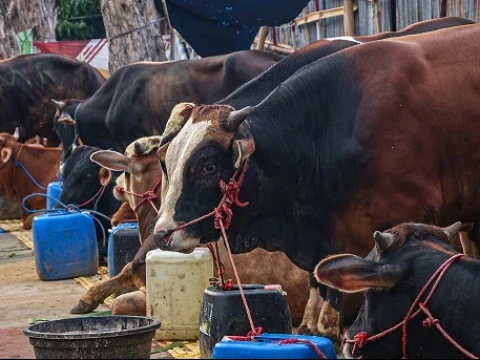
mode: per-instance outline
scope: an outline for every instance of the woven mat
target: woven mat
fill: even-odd
[[[152,353],[157,353],[166,351],[173,357],[177,359],[200,359],[200,352],[198,340],[194,342],[186,341],[182,341],[178,342],[172,341],[152,341]],[[4,220],[0,222],[0,226],[14,235],[24,244],[31,249],[34,250],[34,248],[31,230],[23,230],[21,227],[21,222],[18,220]],[[89,277],[78,277],[74,279],[87,290],[99,282],[109,279],[107,267],[101,265],[96,275]],[[110,296],[104,301],[104,305],[111,308],[114,298]]]
[[[0,228],[4,229],[6,232],[21,231],[27,231],[22,229],[22,223],[20,219],[14,219],[12,220],[0,220]]]

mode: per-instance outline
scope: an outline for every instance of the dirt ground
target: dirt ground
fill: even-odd
[[[23,334],[23,328],[29,325],[29,321],[34,321],[40,319],[46,319],[50,320],[63,318],[71,316],[68,311],[75,305],[79,298],[86,290],[74,280],[48,281],[41,281],[36,272],[33,251],[28,248],[13,235],[6,233],[0,235],[0,358],[16,359],[27,358],[34,358],[33,348],[29,343],[28,337]],[[108,308],[101,306],[96,311],[107,311]]]

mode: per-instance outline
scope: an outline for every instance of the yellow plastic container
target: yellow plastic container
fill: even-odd
[[[204,290],[209,286],[209,280],[213,275],[213,261],[210,251],[206,248],[197,248],[190,254],[164,251],[157,249],[149,252],[146,257],[147,315],[161,320],[161,327],[156,331],[155,340],[197,340],[199,333],[199,317]]]

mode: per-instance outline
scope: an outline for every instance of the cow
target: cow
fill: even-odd
[[[230,245],[235,253],[247,252],[256,247],[284,251],[297,266],[311,273],[321,259],[333,253],[347,252],[365,256],[372,246],[371,233],[405,221],[428,222],[441,225],[455,221],[475,221],[480,215],[480,197],[476,177],[480,154],[480,139],[469,134],[476,134],[480,109],[479,96],[480,70],[475,62],[480,56],[480,24],[443,29],[428,33],[366,43],[337,52],[302,68],[275,89],[266,99],[256,106],[237,110],[227,105],[199,105],[191,109],[184,126],[164,135],[158,153],[163,173],[162,205],[155,228],[155,242],[164,250],[189,252],[199,244],[218,240],[220,233],[208,219],[174,232],[177,227],[210,212],[217,206],[222,194],[218,185],[220,179],[227,181],[235,170],[246,172],[239,199],[250,203],[245,207],[234,206],[234,217],[227,233]],[[317,331],[336,340],[340,337],[339,295],[331,290],[332,299],[323,303]]]
[[[64,158],[68,157],[68,150],[75,140],[77,134],[85,145],[95,146],[104,149],[113,148],[123,153],[127,146],[139,137],[161,134],[173,108],[178,103],[184,101],[192,101],[212,103],[221,99],[284,57],[255,50],[247,50],[224,55],[192,60],[184,60],[160,63],[152,62],[141,62],[125,66],[116,71],[98,91],[88,100],[82,101],[69,99],[56,102],[58,110],[54,120],[56,131],[61,139],[65,151]]]
[[[100,264],[106,265],[107,249],[107,242],[109,234],[110,222],[109,218],[120,208],[121,202],[114,198],[112,194],[116,179],[120,173],[113,173],[97,164],[90,161],[90,155],[101,149],[94,147],[83,145],[74,148],[71,155],[62,167],[62,172],[63,186],[60,198],[60,202],[66,205],[72,204],[78,206],[82,209],[96,210],[108,218],[95,214],[93,215],[99,222],[95,221],[96,235],[97,240]],[[60,204],[56,207],[63,207]]]
[[[422,33],[450,27],[472,24],[476,22],[467,19],[456,17],[443,18],[428,20],[415,23],[397,32],[382,32],[377,34],[365,36],[345,37],[318,40],[296,51],[236,90],[226,97],[216,103],[221,104],[230,105],[238,109],[247,106],[253,106],[258,104],[264,99],[279,85],[290,77],[296,71],[302,67],[322,58],[341,50],[367,42]]]
[[[137,220],[134,212],[128,203],[129,202],[123,202],[118,211],[113,214],[111,218],[111,223],[112,227],[115,227],[124,222],[136,222]],[[116,183],[118,184],[118,177]]]
[[[92,160],[100,163],[110,169],[121,170],[126,170],[124,174],[118,177],[117,182],[119,186],[114,192],[116,197],[122,200],[126,200],[135,211],[139,222],[139,230],[143,244],[132,263],[127,265],[118,276],[94,287],[85,294],[73,310],[75,314],[94,310],[86,304],[95,304],[95,307],[113,292],[119,292],[134,282],[139,291],[118,297],[114,302],[112,313],[117,314],[141,315],[145,316],[145,255],[156,247],[151,234],[157,213],[153,207],[141,197],[131,195],[132,192],[142,194],[149,190],[153,190],[157,197],[152,197],[155,207],[159,207],[159,199],[161,187],[156,184],[161,173],[156,154],[160,141],[160,137],[154,136],[137,140],[128,147],[124,155],[110,151],[100,151],[92,155]],[[281,252],[271,253],[258,249],[249,254],[234,256],[240,274],[243,280],[252,283],[279,283],[287,293],[293,324],[298,325],[302,318],[303,310],[308,298],[309,274],[297,268]],[[226,277],[233,277],[233,271],[229,263],[225,262]],[[225,260],[227,255],[221,245],[220,250],[220,256]],[[277,270],[280,264],[282,271]],[[127,192],[120,190],[125,188]]]
[[[365,258],[350,254],[333,255],[321,261],[316,267],[314,272],[318,282],[345,292],[364,292],[364,302],[356,320],[346,333],[347,341],[343,348],[344,358],[409,358],[466,358],[436,329],[432,328],[437,323],[466,350],[480,356],[480,344],[478,340],[480,326],[476,320],[480,315],[476,293],[476,279],[480,271],[480,261],[470,258],[450,259],[454,256],[462,256],[447,244],[453,235],[463,228],[468,228],[472,225],[458,222],[446,228],[416,223],[403,223],[383,232],[375,232],[374,239],[375,246],[369,255]],[[408,344],[405,354],[402,350],[402,326],[390,333],[389,329],[405,320],[408,324],[408,333],[403,333]],[[417,311],[419,306],[426,306],[431,315],[422,312],[415,317],[406,316],[413,304],[412,311]],[[444,275],[432,276],[449,259],[454,262],[445,271]],[[426,284],[430,279],[440,282],[431,294],[432,287]],[[385,331],[389,331],[377,338],[369,338]],[[414,303],[418,295],[421,304]]]
[[[20,136],[19,140],[24,141],[35,136],[46,137],[51,146],[56,146],[60,143],[57,135],[53,129],[53,118],[56,110],[50,103],[50,98],[71,98],[84,99],[93,95],[105,81],[103,77],[96,69],[84,62],[57,54],[33,54],[29,55],[20,55],[0,62],[0,128],[2,132],[13,133],[16,126],[20,128]]]
[[[2,195],[10,199],[15,199],[21,216],[22,226],[25,229],[31,229],[33,218],[22,206],[22,202],[25,197],[33,193],[45,193],[46,188],[49,183],[57,180],[60,159],[62,150],[58,148],[47,148],[38,144],[25,144],[18,142],[19,134],[18,128],[13,135],[8,133],[0,133],[0,152],[1,156],[0,171],[0,190]],[[44,197],[40,196],[30,198],[25,204],[28,209],[35,210],[44,210],[46,207],[46,201]]]

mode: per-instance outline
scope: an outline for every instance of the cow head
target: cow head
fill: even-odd
[[[198,244],[218,240],[220,233],[214,229],[212,221],[203,221],[182,230],[171,233],[178,226],[211,212],[217,206],[222,195],[218,184],[221,179],[228,180],[232,175],[254,151],[255,147],[253,136],[245,121],[250,112],[250,107],[237,111],[228,105],[205,105],[193,107],[187,104],[181,112],[184,125],[175,127],[163,133],[162,146],[157,152],[164,175],[162,194],[162,204],[158,220],[155,226],[155,240],[160,249],[184,252],[192,251]]]
[[[63,186],[63,190],[59,201],[65,204],[74,204],[79,205],[89,200],[100,190],[101,186],[107,186],[112,180],[112,173],[108,170],[103,168],[97,164],[90,161],[90,155],[99,150],[98,148],[87,146],[79,146],[74,149],[62,168]],[[94,204],[89,203],[90,207]]]
[[[62,155],[61,163],[64,164],[76,144],[74,144],[75,136],[75,112],[82,100],[66,100],[58,101],[52,99],[52,102],[57,108],[53,121],[55,130],[61,141],[63,150]]]
[[[13,135],[8,133],[0,133],[0,149],[1,160],[3,164],[8,163],[11,159],[12,155],[16,148],[18,143],[19,135],[19,128],[17,127]]]
[[[144,192],[152,189],[155,184],[161,177],[161,173],[159,170],[158,161],[156,154],[160,144],[161,136],[152,136],[138,139],[129,145],[123,154],[115,151],[107,150],[101,150],[96,152],[91,155],[91,160],[105,168],[116,171],[124,171],[116,180],[116,185],[131,192],[140,194]],[[134,210],[142,199],[127,193],[122,193],[114,189],[114,196],[121,201],[127,201]]]
[[[458,222],[446,228],[442,228],[421,224],[402,224],[384,232],[374,232],[375,247],[366,258],[348,254],[330,256],[319,263],[314,270],[314,275],[320,283],[347,293],[364,292],[364,303],[355,321],[346,334],[346,339],[353,339],[356,334],[364,331],[371,336],[379,333],[401,322],[423,286],[429,278],[446,259],[456,253],[447,243],[460,232],[471,225]],[[369,342],[362,348],[356,350],[355,357],[376,358],[402,358],[401,339],[401,329],[392,334],[373,342]],[[353,345],[347,343],[343,350],[345,358],[352,358]],[[411,324],[409,333],[411,334],[415,325]],[[416,329],[422,329],[420,319],[420,323]],[[413,335],[422,338],[422,334]]]
[[[3,195],[13,196],[11,186],[7,185],[6,179],[9,178],[9,174],[13,171],[13,163],[10,163],[10,161],[18,149],[20,144],[18,143],[19,135],[19,130],[17,127],[13,135],[8,133],[0,133],[0,190]]]

